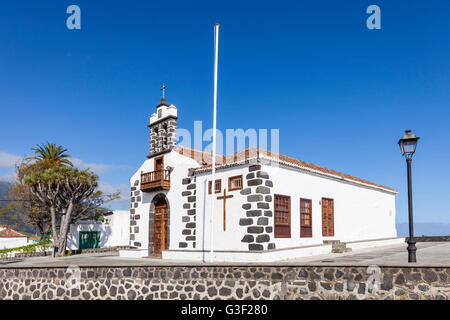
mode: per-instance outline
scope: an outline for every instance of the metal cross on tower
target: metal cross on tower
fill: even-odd
[[[162,99],[165,99],[165,89],[168,87],[164,84],[163,84],[161,89],[162,93]]]

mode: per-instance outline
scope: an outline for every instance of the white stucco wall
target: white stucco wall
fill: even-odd
[[[395,216],[395,194],[325,177],[299,171],[295,169],[264,164],[261,170],[267,172],[274,185],[271,195],[278,194],[291,196],[291,238],[275,238],[272,232],[270,243],[274,242],[277,249],[322,244],[324,240],[338,240],[342,242],[389,238],[396,237]],[[240,190],[228,191],[228,177],[243,174],[243,188],[248,187],[246,177],[248,173],[248,165],[216,171],[216,179],[222,179],[222,189],[227,188],[227,195],[233,195],[232,199],[227,199],[226,231],[223,230],[223,200],[217,200],[218,194],[215,194],[214,239],[214,250],[222,250],[233,251],[248,250],[248,244],[240,241],[247,232],[245,227],[239,225],[239,220],[246,217],[245,210],[241,208],[246,201],[247,196],[241,195]],[[207,195],[207,181],[211,179],[210,172],[197,175],[197,249],[210,250],[210,225],[211,195]],[[322,197],[334,199],[334,237],[322,237],[322,212],[321,203]],[[300,198],[312,199],[312,238],[300,238]],[[269,210],[273,210],[273,200]],[[274,219],[270,219],[272,227]]]
[[[241,195],[240,190],[228,191],[228,178],[234,176],[243,175],[243,188],[247,187],[246,175],[248,172],[248,166],[241,166],[222,170],[217,170],[215,180],[222,179],[222,192],[219,194],[214,194],[214,211],[213,236],[214,250],[231,250],[248,251],[248,244],[241,241],[246,233],[247,227],[239,225],[239,220],[246,217],[246,211],[242,208],[242,204],[246,203],[247,195]],[[198,248],[204,250],[210,250],[211,222],[210,224],[211,202],[212,195],[208,195],[208,183],[211,179],[211,172],[197,175],[197,194],[201,196],[197,196],[197,228]],[[223,191],[224,187],[227,191],[227,196],[232,194],[232,198],[227,199],[226,204],[226,231],[223,230],[223,200],[218,200],[217,196],[223,196]]]
[[[380,190],[293,169],[264,163],[261,170],[267,172],[274,185],[270,195],[279,194],[291,196],[291,238],[274,238],[274,233],[271,234],[271,243],[275,243],[276,249],[289,248],[322,244],[324,240],[356,241],[389,238],[396,237],[395,218],[395,193]],[[142,199],[134,213],[141,216],[137,223],[140,232],[135,235],[135,241],[141,243],[140,249],[148,250],[150,204],[156,194],[164,193],[169,201],[170,213],[170,250],[180,250],[178,244],[185,241],[185,236],[181,234],[184,227],[182,216],[187,214],[182,204],[186,201],[181,195],[187,186],[182,185],[182,179],[188,177],[188,169],[199,166],[197,162],[172,150],[172,152],[164,154],[164,167],[170,166],[174,168],[171,174],[171,187],[169,191],[142,193]],[[247,231],[247,226],[239,226],[239,220],[246,217],[246,212],[241,205],[247,202],[247,195],[241,195],[240,190],[228,191],[228,177],[243,174],[243,188],[247,188],[248,165],[216,170],[216,179],[222,179],[222,189],[227,188],[227,195],[233,195],[233,198],[227,200],[226,231],[223,230],[223,200],[217,200],[218,194],[214,194],[214,251],[248,251],[248,244],[241,241]],[[196,192],[196,247],[183,248],[182,250],[210,250],[210,229],[211,195],[207,194],[207,183],[211,178],[211,172],[195,174]],[[335,235],[331,237],[322,237],[322,220],[321,197],[334,199],[334,227]],[[300,198],[312,199],[312,238],[300,238]],[[146,160],[130,180],[131,186],[134,186],[134,180],[140,180],[140,173],[154,171],[154,158]],[[268,210],[273,211],[273,200]],[[269,224],[273,227],[273,217]]]
[[[28,243],[28,238],[26,237],[6,237],[4,238],[0,238],[0,249],[6,249],[15,248],[27,245]]]
[[[142,245],[137,248],[142,249],[148,249],[149,229],[149,220],[150,206],[153,199],[156,195],[162,193],[167,197],[169,204],[170,234],[169,249],[177,249],[179,241],[182,241],[181,237],[182,225],[181,217],[184,213],[181,193],[185,190],[182,184],[182,179],[188,177],[188,168],[200,166],[196,161],[188,157],[181,155],[177,151],[172,151],[162,155],[164,158],[164,168],[169,166],[174,168],[170,175],[171,185],[170,190],[166,191],[150,192],[142,192],[142,200],[135,209],[135,215],[140,215],[140,219],[136,220],[139,231],[135,236],[135,240],[132,240],[131,243],[137,242]],[[141,172],[149,172],[154,171],[154,158],[146,160],[130,179],[130,184],[132,188],[136,180],[140,180],[141,176]],[[141,187],[138,184],[138,189]]]
[[[79,233],[82,231],[100,231],[100,248],[103,248],[119,246],[124,246],[129,244],[129,226],[130,222],[129,215],[129,210],[115,210],[113,214],[105,217],[105,222],[95,221],[83,221],[78,224],[72,224],[70,227],[70,231],[68,236],[67,247],[68,250],[74,250],[79,249]]]
[[[291,196],[291,238],[284,239],[276,238],[276,248],[282,248],[297,245],[321,243],[325,240],[338,240],[342,242],[396,237],[395,214],[395,194],[326,177],[299,171],[296,169],[270,165],[264,165],[262,169],[268,173],[274,184],[274,193]],[[322,214],[321,201],[322,197],[334,199],[334,237],[322,237]],[[300,198],[312,199],[312,238],[300,238]]]

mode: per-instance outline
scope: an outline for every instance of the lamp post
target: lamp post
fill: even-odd
[[[413,211],[412,194],[412,190],[411,167],[412,157],[415,152],[417,143],[420,138],[411,133],[411,130],[406,130],[404,136],[400,139],[398,143],[400,147],[403,156],[405,156],[407,164],[407,170],[408,192],[408,200],[409,222],[409,238],[407,242],[408,244],[407,251],[408,249],[408,263],[416,262],[416,241],[414,240],[413,223]]]

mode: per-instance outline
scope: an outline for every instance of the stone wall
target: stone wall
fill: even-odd
[[[135,241],[136,236],[139,232],[138,220],[140,220],[140,214],[136,214],[136,210],[142,202],[142,194],[140,190],[140,181],[135,179],[133,187],[131,187],[130,216],[130,236],[129,245],[131,246],[138,247],[142,246],[140,242]]]
[[[182,234],[185,241],[179,242],[177,247],[182,249],[187,248],[196,248],[196,185],[195,178],[188,178],[183,178],[182,183],[184,187],[185,185],[185,190],[181,192],[181,197],[183,204],[183,215],[181,216],[183,227]]]
[[[240,267],[236,266],[189,266],[149,267],[83,267],[79,269],[57,268],[0,268],[0,299],[138,299],[280,299],[285,300],[296,299],[450,299],[450,267],[371,267],[311,266],[307,267],[249,266]]]
[[[415,240],[418,242],[445,242],[450,241],[450,236],[422,236],[418,237],[414,237],[414,241]],[[407,236],[405,239],[405,242],[407,242],[408,238]]]
[[[269,176],[267,172],[261,171],[261,164],[255,164],[248,167],[249,172],[245,177],[247,187],[240,191],[241,195],[247,195],[247,201],[241,206],[245,212],[245,216],[239,220],[239,225],[246,228],[246,233],[240,242],[248,243],[248,249],[251,251],[260,251],[270,249],[275,249],[275,244],[270,242],[273,237],[273,212],[271,208],[273,196],[272,192],[273,182],[269,180]]]

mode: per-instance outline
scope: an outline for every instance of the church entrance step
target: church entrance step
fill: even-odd
[[[332,253],[338,253],[351,252],[352,250],[351,248],[347,248],[346,245],[346,243],[341,243],[340,240],[323,240],[324,244],[331,244],[332,246]]]

